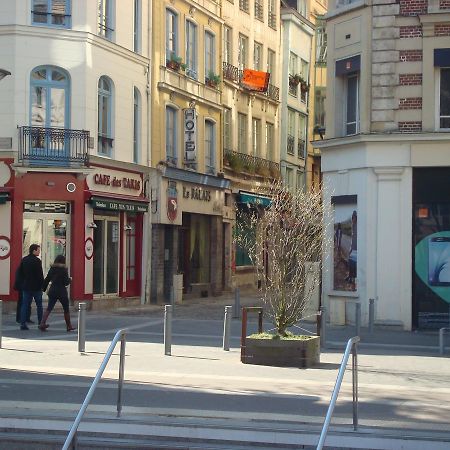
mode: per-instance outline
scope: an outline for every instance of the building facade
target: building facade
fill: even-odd
[[[448,2],[431,0],[418,2],[404,0],[391,5],[376,0],[369,5],[363,2],[335,2],[327,16],[328,51],[326,140],[314,142],[322,153],[322,173],[328,190],[324,199],[334,207],[334,223],[329,230],[330,236],[334,234],[334,249],[329,254],[328,267],[324,274],[324,300],[328,305],[332,322],[342,323],[352,311],[354,301],[360,301],[364,319],[367,323],[369,299],[375,299],[375,322],[401,326],[405,329],[436,327],[448,323],[449,282],[448,271],[449,205],[446,193],[449,179],[450,81],[450,6]]]
[[[12,74],[0,81],[0,232],[1,238],[0,273],[0,295],[7,300],[16,300],[17,294],[12,288],[16,268],[32,243],[41,244],[44,271],[48,270],[56,255],[65,254],[73,281],[70,296],[75,300],[138,298],[144,295],[146,281],[143,244],[148,216],[149,152],[147,111],[150,99],[146,89],[149,75],[148,12],[145,2],[127,0],[119,2],[105,0],[77,2],[76,9],[73,1],[0,0],[0,65]]]

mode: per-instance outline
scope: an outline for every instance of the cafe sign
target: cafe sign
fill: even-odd
[[[119,211],[139,213],[139,212],[144,213],[148,211],[148,203],[141,203],[115,200],[105,199],[96,197],[92,197],[91,202],[94,209],[106,210],[111,211]]]
[[[142,178],[141,174],[132,172],[126,172],[105,168],[95,168],[94,172],[88,175],[87,180],[88,187],[92,191],[131,196],[141,196],[142,190]]]
[[[184,136],[184,158],[186,163],[192,163],[196,162],[196,155],[197,151],[196,147],[197,141],[197,117],[195,108],[188,108],[183,110]]]

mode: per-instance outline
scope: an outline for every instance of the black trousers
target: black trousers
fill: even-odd
[[[68,297],[60,297],[62,298],[54,297],[49,295],[47,310],[50,313],[53,309],[57,301],[59,300],[63,308],[65,314],[69,312],[69,301]]]

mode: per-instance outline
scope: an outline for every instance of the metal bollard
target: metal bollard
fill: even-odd
[[[374,321],[374,315],[375,299],[371,298],[369,300],[369,322],[368,327],[369,329],[369,333],[373,333]]]
[[[4,301],[0,300],[0,350],[2,347],[2,332],[3,314],[3,302]]]
[[[126,345],[125,332],[121,336],[120,355],[119,370],[118,389],[117,412],[117,417],[121,417],[122,407],[122,396],[124,377],[125,352],[125,343]]]
[[[230,342],[231,320],[232,306],[225,306],[224,321],[223,342],[223,350],[228,351],[229,351],[230,347]]]
[[[172,333],[172,315],[173,309],[171,305],[165,305],[164,326],[164,339],[165,355],[170,356],[171,356]]]
[[[78,326],[78,351],[81,353],[85,352],[86,328],[86,303],[79,303]]]
[[[445,347],[444,343],[445,331],[450,330],[450,328],[446,328],[444,327],[439,329],[439,353],[440,355],[444,355]]]
[[[360,336],[361,321],[361,305],[358,301],[355,305],[355,321],[356,335],[359,336]]]
[[[240,306],[240,291],[239,287],[236,287],[235,290],[234,304],[233,313],[233,318],[239,318],[240,316],[241,307]]]
[[[321,306],[320,308],[321,314],[321,325],[320,342],[322,347],[325,348],[326,346],[326,310],[325,306]]]

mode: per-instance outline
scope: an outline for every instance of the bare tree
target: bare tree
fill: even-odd
[[[280,183],[272,187],[270,194],[271,205],[263,211],[249,208],[238,213],[235,234],[235,241],[237,245],[246,250],[255,268],[258,278],[261,282],[260,292],[264,303],[279,335],[286,336],[287,328],[297,323],[302,317],[305,309],[315,289],[319,286],[322,268],[322,249],[326,244],[325,231],[329,215],[322,203],[322,191],[290,191]]]

